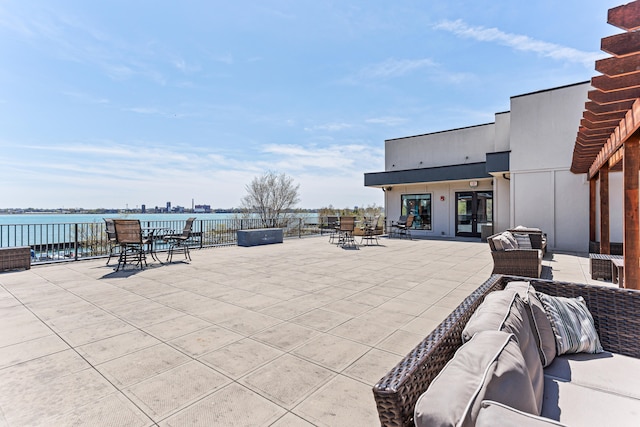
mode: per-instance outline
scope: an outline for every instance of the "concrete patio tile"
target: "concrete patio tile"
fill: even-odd
[[[169,320],[144,327],[144,331],[157,338],[163,340],[170,340],[211,326],[213,325],[209,322],[193,316],[183,314],[179,317],[176,317]]]
[[[68,345],[56,335],[51,334],[42,337],[6,346],[0,348],[0,368],[2,368],[35,359],[44,356],[69,349]]]
[[[156,323],[159,323],[179,317],[184,315],[184,313],[169,307],[162,307],[133,313],[129,313],[121,316],[122,319],[140,328],[146,327]]]
[[[158,344],[98,365],[94,367],[114,384],[119,387],[132,385],[139,382],[192,360],[192,359],[180,352],[165,344]]]
[[[229,379],[200,363],[195,360],[150,378],[140,383],[124,389],[124,393],[130,397],[144,412],[151,416],[154,421],[159,421],[192,403],[196,400],[207,395],[229,383]]]
[[[379,307],[373,309],[358,317],[359,318],[371,322],[389,326],[396,329],[400,328],[415,318],[415,316],[403,313],[383,309]]]
[[[417,316],[419,315],[432,305],[432,303],[420,299],[416,300],[409,300],[398,298],[394,298],[379,306],[378,308],[384,310],[400,313],[406,314],[412,316]]]
[[[444,319],[450,315],[453,310],[450,308],[437,305],[433,305],[422,313],[419,317],[428,318],[440,322],[444,320]]]
[[[279,303],[263,309],[259,311],[262,313],[282,320],[288,320],[308,312],[318,307],[318,304],[311,301],[305,301],[301,302],[297,299],[305,296],[303,296]]]
[[[371,347],[348,340],[337,336],[326,334],[322,334],[294,350],[292,353],[303,358],[319,364],[337,372],[341,371],[368,351]]]
[[[291,319],[291,322],[315,329],[322,332],[326,332],[331,329],[351,319],[351,316],[348,315],[330,311],[321,308],[313,310],[295,318]]]
[[[332,311],[354,317],[364,313],[371,309],[371,306],[365,304],[361,304],[356,302],[343,300],[339,300],[326,305],[327,306],[321,307],[326,310]]]
[[[219,349],[201,356],[199,360],[216,370],[234,379],[239,378],[285,353],[272,347],[247,338],[240,341],[237,341]]]
[[[195,358],[243,338],[243,336],[234,332],[218,326],[211,326],[174,339],[167,343],[181,350]]]
[[[202,311],[197,310],[192,313],[205,320],[209,321],[213,323],[223,322],[229,318],[235,317],[241,314],[246,312],[246,309],[236,306],[232,304],[221,302],[217,302],[213,305],[207,307],[207,310],[200,312]]]
[[[367,385],[339,374],[291,411],[318,426],[332,427],[337,426],[374,426],[380,423],[377,413],[375,401],[371,396],[371,387]]]
[[[377,343],[376,348],[383,350],[402,356],[407,354],[422,340],[429,334],[417,334],[401,330],[400,330],[395,332],[378,344]]]
[[[72,346],[74,347],[111,337],[136,330],[134,329],[136,328],[121,320],[114,317],[96,324],[84,325],[78,328],[59,332],[59,335]]]
[[[91,366],[74,351],[70,349],[34,359],[1,369],[0,370],[0,394],[8,396],[13,395],[21,395],[25,387],[25,382],[38,382],[44,384],[56,378],[87,369]]]
[[[22,425],[27,426],[41,424],[47,424],[47,420],[72,411],[76,408],[88,404],[116,391],[99,373],[90,368],[81,371],[44,381],[39,380],[31,381],[25,381],[21,386],[20,390],[9,394],[1,394],[0,399],[0,404],[5,418],[9,425]]]
[[[142,427],[153,426],[152,420],[120,393],[116,392],[105,397],[82,406],[80,406],[67,413],[46,421],[43,425],[54,426],[70,426],[79,427],[83,426],[90,427],[105,425],[115,426]]]
[[[270,426],[273,427],[313,427],[313,424],[308,422],[296,415],[290,412],[288,412],[281,418]]]
[[[244,312],[238,312],[238,315],[227,319],[218,323],[219,325],[232,330],[246,336],[248,336],[277,324],[282,323],[282,320],[260,313],[249,310],[245,310]]]
[[[281,299],[257,293],[252,293],[252,295],[240,300],[234,303],[246,309],[256,310],[260,310],[282,302]]]
[[[416,318],[400,328],[402,330],[416,334],[426,336],[434,330],[441,322],[441,320],[435,320],[431,318],[427,317],[416,317]]]
[[[322,384],[329,380],[335,374],[330,371],[315,364],[289,354],[285,354],[241,379],[238,381],[254,391],[284,407],[290,409],[300,402]]]
[[[250,427],[269,426],[286,412],[284,409],[242,386],[234,383],[227,386],[174,415],[159,424],[163,427],[172,427],[191,426],[195,427],[224,426]]]
[[[252,336],[252,338],[285,351],[289,351],[299,346],[317,335],[319,332],[305,327],[290,323],[281,323],[260,332]]]
[[[387,372],[401,360],[399,356],[388,352],[373,348],[345,369],[342,374],[363,382],[372,386],[376,384]]]
[[[330,330],[329,333],[370,346],[374,345],[395,331],[395,328],[384,324],[384,322],[375,322],[367,318],[354,318]]]
[[[53,334],[53,331],[30,313],[22,308],[12,310],[14,313],[11,318],[7,318],[0,326],[0,347],[10,346],[27,341],[47,336]]]
[[[104,339],[80,346],[76,347],[77,351],[93,364],[96,365],[116,358],[160,343],[157,339],[139,330],[129,332]]]
[[[97,324],[115,319],[113,315],[103,310],[95,308],[90,309],[90,310],[79,313],[66,316],[57,317],[47,321],[46,323],[53,329],[59,332],[78,328],[79,326]]]

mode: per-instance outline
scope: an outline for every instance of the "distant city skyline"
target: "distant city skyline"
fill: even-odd
[[[192,199],[216,207],[237,208],[251,180],[269,170],[289,175],[300,187],[300,208],[379,206],[384,202],[383,190],[364,187],[364,173],[384,170],[384,140],[494,122],[494,113],[509,110],[509,97],[588,80],[596,74],[593,61],[606,55],[599,50],[601,38],[621,32],[606,23],[608,9],[624,3],[610,0],[564,0],[471,2],[458,0],[440,2],[359,0],[335,2],[329,1],[241,0],[234,2],[191,1],[186,3],[134,1],[85,2],[74,0],[47,1],[32,0],[0,4],[0,53],[4,59],[0,75],[0,208],[23,208],[161,206],[168,200],[188,208]]]

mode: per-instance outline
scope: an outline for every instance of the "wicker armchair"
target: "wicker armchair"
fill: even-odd
[[[493,275],[460,304],[453,312],[374,386],[373,392],[382,426],[413,426],[413,410],[418,399],[462,344],[462,331],[470,317],[489,292],[503,289],[509,281],[524,279],[520,277]],[[536,290],[550,295],[568,297],[583,297],[594,319],[601,343],[605,350],[640,359],[640,336],[637,332],[640,328],[640,292],[631,290],[608,287],[549,281],[535,279],[531,281]]]
[[[501,235],[500,232],[488,238],[487,241],[491,249],[491,253],[494,261],[494,266],[492,274],[506,274],[534,278],[539,278],[542,271],[542,253],[540,249],[520,249],[522,248],[502,250],[496,247],[493,238]]]

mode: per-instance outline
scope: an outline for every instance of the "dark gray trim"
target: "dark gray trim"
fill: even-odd
[[[467,164],[437,167],[383,172],[365,173],[364,178],[364,186],[389,186],[401,184],[461,180],[491,178],[486,169],[486,162],[479,162]]]
[[[510,151],[503,151],[505,152],[486,153],[486,169],[487,173],[505,172],[509,172],[510,162]]]

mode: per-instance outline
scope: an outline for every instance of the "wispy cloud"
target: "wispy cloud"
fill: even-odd
[[[389,79],[403,76],[420,69],[425,68],[430,68],[438,65],[430,59],[397,59],[391,58],[376,64],[372,64],[362,69],[359,74],[362,77],[373,79]]]
[[[407,118],[388,116],[384,117],[379,117],[366,119],[365,122],[369,124],[377,124],[389,126],[397,126],[406,122],[407,122]]]
[[[347,129],[352,127],[352,125],[347,123],[326,123],[328,124],[313,125],[315,126],[305,127],[305,131],[329,131],[333,132],[342,130]]]
[[[542,56],[558,60],[580,63],[588,67],[592,67],[595,60],[602,58],[604,54],[597,52],[587,52],[549,42],[534,39],[528,36],[504,32],[496,28],[486,28],[482,26],[471,26],[461,20],[449,21],[451,20],[444,20],[435,25],[434,29],[447,31],[463,38],[468,38],[484,42],[491,42],[500,44],[514,49],[519,51],[532,52]]]

